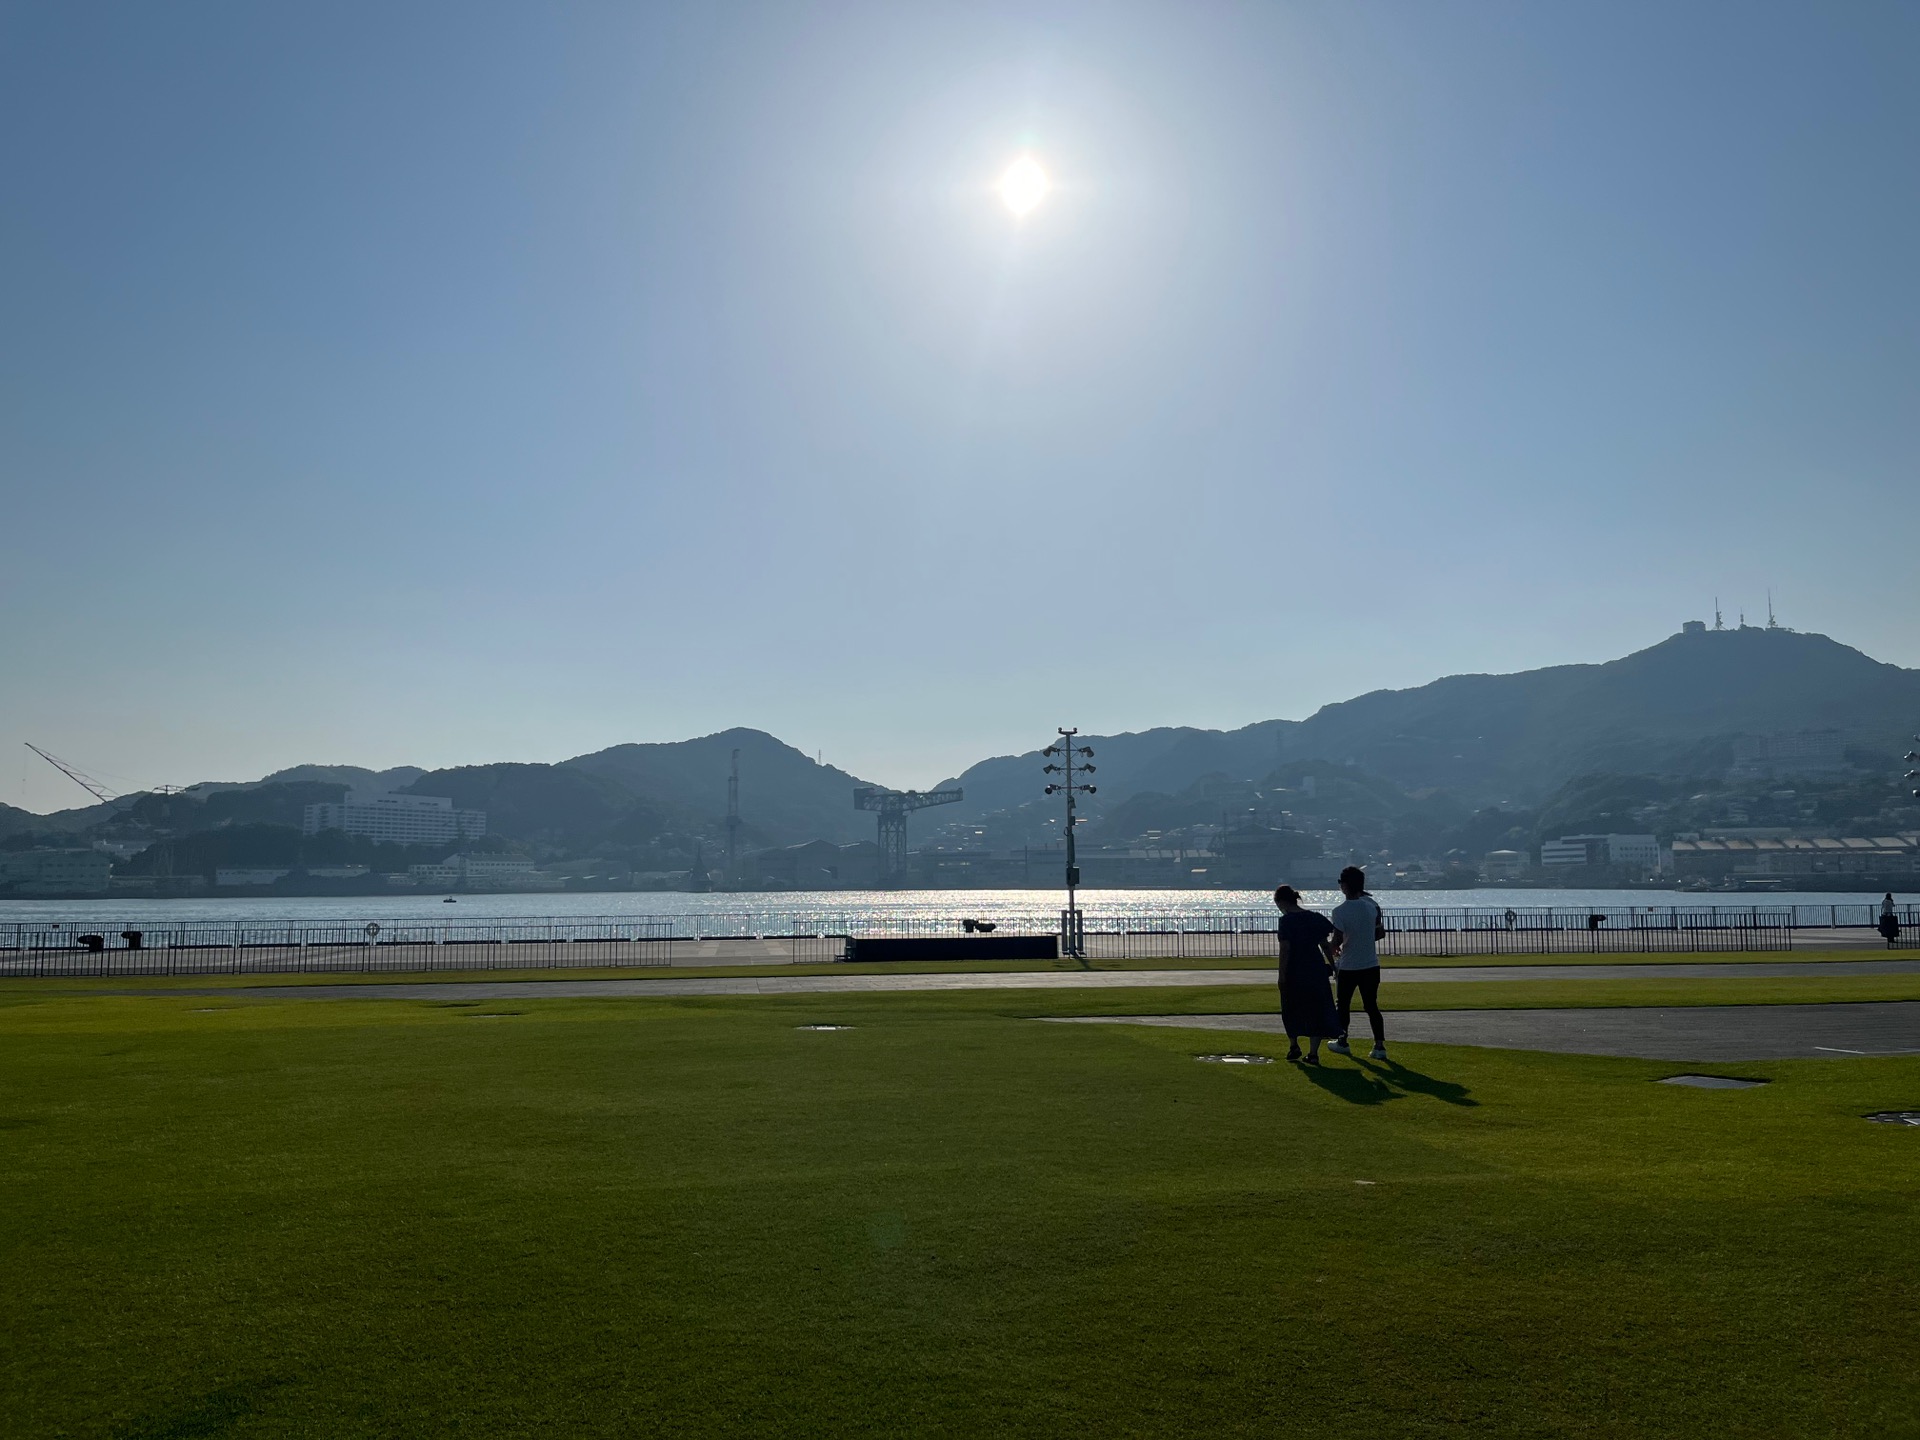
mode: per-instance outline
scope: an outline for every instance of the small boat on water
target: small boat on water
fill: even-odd
[[[444,898],[442,903],[452,904],[453,903],[457,903],[456,897],[449,896]]]

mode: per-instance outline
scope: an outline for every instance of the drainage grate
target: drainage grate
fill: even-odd
[[[1696,1074],[1683,1074],[1665,1078],[1657,1083],[1712,1089],[1736,1089],[1755,1088],[1769,1083],[1769,1081]]]
[[[1874,1113],[1864,1116],[1869,1122],[1920,1127],[1920,1111],[1887,1111]]]
[[[1273,1062],[1271,1057],[1252,1053],[1225,1053],[1221,1054],[1205,1054],[1194,1057],[1199,1061],[1209,1063],[1232,1064],[1268,1064]]]
[[[850,1031],[853,1027],[848,1025],[826,1024],[809,1024],[795,1027],[801,1031],[824,1032]]]

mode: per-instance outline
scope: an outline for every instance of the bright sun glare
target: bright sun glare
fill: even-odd
[[[1040,204],[1052,187],[1047,173],[1031,156],[1022,156],[1007,169],[995,187],[1003,202],[1015,217],[1024,217]]]

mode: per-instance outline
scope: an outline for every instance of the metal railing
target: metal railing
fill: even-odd
[[[293,973],[345,973],[676,966],[723,958],[732,962],[823,963],[844,959],[845,936],[822,934],[677,935],[672,919],[603,918],[576,920],[523,920],[469,923],[369,922],[357,926],[323,922],[128,924],[119,927],[56,922],[0,926],[0,976],[87,977]]]
[[[1790,910],[1747,907],[1737,910],[1549,910],[1507,911],[1451,910],[1383,911],[1386,937],[1378,943],[1382,956],[1443,956],[1477,954],[1616,953],[1790,950],[1793,942],[1793,915]],[[1119,927],[1089,917],[1084,927],[1089,959],[1278,957],[1277,921],[1271,913],[1236,916],[1189,917],[1187,923],[1131,922]]]
[[[845,959],[847,938],[963,935],[969,922],[959,918],[736,914],[473,921],[265,922],[28,922],[0,925],[0,976],[112,976],[647,967],[717,963],[828,963]],[[1783,950],[1792,948],[1796,911],[1789,907],[1703,907],[1599,910],[1436,908],[1385,911],[1387,935],[1380,948],[1387,957],[1498,954]],[[1177,911],[1082,917],[1088,959],[1239,959],[1277,956],[1276,915],[1271,910],[1238,914]],[[989,923],[998,934],[1048,933],[1060,923],[1027,915]],[[1920,912],[1903,906],[1903,933],[1920,931]]]
[[[1749,909],[1647,909],[1626,911],[1554,910],[1463,912],[1455,916],[1441,912],[1385,913],[1387,936],[1379,947],[1387,956],[1445,956],[1475,954],[1622,953],[1791,950],[1795,918],[1790,908]]]

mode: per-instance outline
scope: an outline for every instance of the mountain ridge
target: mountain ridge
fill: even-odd
[[[1179,795],[1205,776],[1257,781],[1279,767],[1310,763],[1357,766],[1413,792],[1443,789],[1469,805],[1532,804],[1584,773],[1704,774],[1727,766],[1740,736],[1830,727],[1864,752],[1897,754],[1920,721],[1920,672],[1879,661],[1824,635],[1745,626],[1735,630],[1682,632],[1614,660],[1442,677],[1419,686],[1376,690],[1323,706],[1304,720],[1268,719],[1230,730],[1180,726],[1080,737],[1096,750],[1097,814],[1139,794]],[[872,818],[853,809],[852,793],[867,781],[814,759],[765,731],[738,727],[686,740],[619,744],[548,765],[507,762],[426,772],[415,767],[291,766],[259,781],[189,787],[188,795],[319,784],[400,789],[498,808],[501,834],[630,836],[645,828],[714,835],[723,823],[732,754],[741,751],[743,839],[777,845],[816,839],[844,842],[871,838]],[[966,822],[1038,802],[1042,784],[1039,748],[983,759],[942,784],[962,786],[967,799],[925,818],[930,826]],[[44,815],[9,810],[0,814],[0,833],[76,831],[132,803],[130,799]]]
[[[1210,770],[1253,780],[1281,762],[1307,761],[1358,764],[1411,789],[1448,788],[1477,803],[1535,802],[1579,773],[1600,770],[1660,772],[1742,736],[1834,727],[1854,746],[1896,753],[1910,722],[1920,726],[1920,672],[1878,661],[1825,635],[1743,626],[1737,630],[1682,632],[1623,657],[1515,672],[1454,675],[1404,689],[1382,689],[1326,705],[1302,721],[1262,721],[1230,731],[1175,727],[1080,737],[1093,748],[1103,800],[1151,790],[1174,794]],[[978,817],[1034,798],[1041,759],[1038,748],[1019,755],[991,757],[942,783],[965,787],[969,798],[957,819]]]

